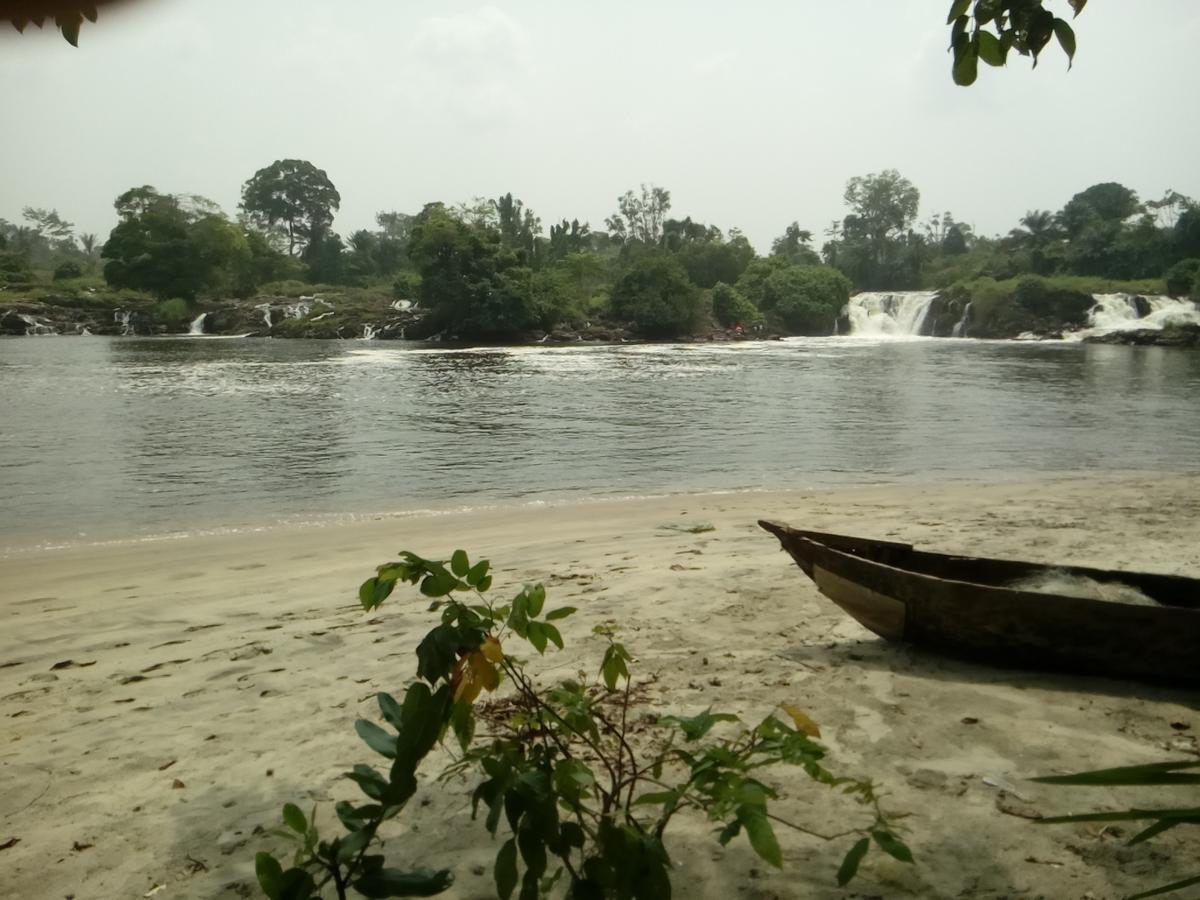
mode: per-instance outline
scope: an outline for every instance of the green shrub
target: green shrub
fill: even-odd
[[[673,257],[655,253],[647,253],[638,257],[625,274],[614,286],[611,298],[612,313],[618,318],[631,324],[640,336],[652,339],[666,339],[694,333],[700,324],[704,311],[702,294],[690,281],[682,265]]]
[[[852,285],[846,277],[836,270],[822,266],[792,267],[775,273],[766,282],[763,309],[779,320],[788,331],[795,334],[820,336],[832,334],[838,317],[848,302]]]
[[[763,316],[754,304],[735,288],[719,281],[714,287],[711,294],[713,314],[719,323],[727,328],[737,325],[751,326],[763,323]]]
[[[53,281],[60,281],[82,278],[83,271],[79,264],[73,261],[67,261],[58,265],[53,272]]]
[[[150,313],[154,322],[165,326],[169,329],[177,329],[189,323],[192,317],[188,303],[180,298],[172,298],[158,302]]]
[[[872,843],[897,860],[911,863],[914,858],[883,811],[871,781],[837,777],[824,767],[819,728],[798,708],[785,704],[749,729],[735,715],[705,710],[694,716],[646,716],[639,713],[639,688],[629,671],[633,658],[607,624],[592,629],[606,644],[597,677],[570,677],[550,687],[538,686],[521,657],[565,645],[556,623],[577,612],[573,607],[547,608],[543,584],[525,585],[510,602],[493,600],[489,562],[473,563],[461,549],[447,561],[430,560],[405,551],[361,585],[358,596],[365,611],[377,610],[399,584],[415,584],[440,621],[416,646],[417,678],[399,702],[389,694],[376,695],[385,726],[361,719],[354,728],[369,748],[386,761],[382,771],[360,763],[346,775],[366,795],[367,803],[338,802],[334,810],[345,834],[323,840],[314,819],[289,802],[283,809],[283,827],[275,833],[294,842],[293,865],[288,869],[268,851],[257,854],[256,869],[262,890],[272,900],[309,900],[330,884],[340,900],[352,889],[367,897],[433,896],[452,883],[450,871],[387,869],[383,854],[370,852],[380,841],[380,827],[403,811],[418,789],[417,768],[441,740],[452,760],[438,781],[472,779],[472,817],[483,810],[486,829],[495,837],[502,827],[509,833],[496,854],[493,874],[497,895],[508,900],[520,884],[520,900],[538,900],[559,889],[576,900],[666,900],[672,895],[671,866],[663,835],[678,814],[720,824],[717,839],[723,846],[744,832],[754,853],[770,865],[782,867],[782,850],[774,830],[777,823],[825,840],[855,839],[835,876],[841,886],[851,880]],[[778,792],[757,778],[760,768],[796,765],[814,782],[837,790],[863,807],[860,823],[829,836],[771,815],[770,804]],[[507,697],[478,712],[476,699],[508,685]]]
[[[1180,296],[1195,293],[1194,287],[1200,275],[1200,259],[1190,258],[1179,261],[1168,270],[1165,276],[1165,283],[1166,293],[1175,296]]]

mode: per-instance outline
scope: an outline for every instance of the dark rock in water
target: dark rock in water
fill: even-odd
[[[1084,337],[1085,343],[1118,345],[1183,347],[1200,348],[1200,325],[1191,323],[1169,324],[1161,329],[1141,329],[1112,332]]]
[[[852,327],[850,318],[848,314],[842,314],[837,317],[835,324],[835,334],[840,335],[847,335],[851,333]]]
[[[14,311],[9,311],[0,318],[0,334],[22,336],[26,335],[28,324]]]
[[[1146,297],[1138,295],[1129,298],[1129,302],[1134,308],[1138,319],[1144,318],[1150,314],[1152,310],[1150,302]]]

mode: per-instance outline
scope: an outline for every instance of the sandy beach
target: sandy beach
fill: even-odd
[[[821,529],[912,541],[928,549],[1200,576],[1200,475],[963,486],[895,487],[800,493],[697,495],[384,519],[363,523],[16,553],[0,560],[0,894],[6,898],[257,897],[253,853],[282,844],[268,835],[285,800],[319,805],[321,821],[332,823],[332,801],[358,794],[339,774],[371,756],[351,730],[356,717],[375,718],[375,691],[400,692],[414,673],[414,644],[432,622],[423,602],[404,591],[371,616],[357,607],[356,585],[402,548],[445,559],[458,546],[492,560],[499,591],[543,580],[553,603],[579,607],[562,625],[568,649],[533,666],[545,681],[597,666],[603,646],[592,625],[615,619],[649,689],[654,713],[693,713],[712,705],[756,721],[781,702],[798,704],[821,725],[833,771],[875,777],[891,811],[903,812],[915,867],[873,853],[847,891],[834,887],[834,871],[847,847],[780,830],[786,867],[778,872],[761,863],[742,839],[720,849],[705,822],[691,821],[671,834],[677,894],[710,897],[1113,898],[1200,870],[1197,837],[1182,828],[1146,844],[1126,848],[1127,828],[1032,825],[1031,817],[1132,804],[1192,803],[1182,795],[1051,787],[1029,783],[1027,777],[1105,766],[1200,756],[1198,694],[1119,681],[1007,670],[941,658],[879,641],[823,598],[755,521],[763,516]],[[494,845],[479,822],[471,823],[465,786],[434,784],[432,766],[417,800],[387,835],[391,862],[452,867],[457,878],[448,898],[491,897]],[[862,810],[786,770],[779,815],[833,832],[863,820]],[[661,527],[704,522],[716,529],[696,534]]]

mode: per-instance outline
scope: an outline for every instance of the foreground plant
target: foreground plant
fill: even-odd
[[[1183,762],[1170,762],[1112,768],[1060,776],[1050,776],[1032,779],[1036,782],[1059,785],[1088,786],[1200,786],[1200,774],[1183,770],[1200,768],[1200,762]],[[1200,825],[1200,806],[1145,809],[1139,808],[1110,812],[1099,812],[1041,818],[1035,822],[1041,825],[1092,822],[1146,822],[1150,823],[1128,841],[1128,845],[1136,845],[1181,825]],[[1170,893],[1200,884],[1200,874],[1129,896],[1126,900],[1141,900]]]
[[[539,654],[565,645],[556,623],[577,611],[569,606],[546,611],[543,585],[527,585],[510,601],[498,604],[488,597],[492,581],[487,560],[473,564],[461,549],[446,563],[404,552],[361,586],[359,596],[365,611],[377,609],[401,582],[417,585],[441,620],[416,647],[418,681],[409,687],[401,704],[385,693],[378,696],[381,713],[391,730],[361,719],[355,729],[372,750],[391,761],[386,773],[361,764],[348,774],[371,802],[362,805],[340,802],[335,809],[347,835],[325,842],[295,805],[284,807],[284,831],[299,844],[293,866],[287,870],[266,852],[258,855],[259,880],[271,900],[309,900],[331,883],[340,899],[351,889],[366,897],[428,896],[444,890],[452,879],[447,871],[387,869],[382,856],[368,853],[383,822],[399,813],[416,791],[416,767],[441,739],[451,760],[440,780],[479,779],[472,791],[473,816],[483,810],[486,829],[495,836],[505,827],[493,870],[497,894],[506,900],[519,888],[520,900],[534,900],[560,889],[568,898],[669,898],[671,862],[663,841],[666,830],[679,814],[701,815],[715,824],[715,838],[724,846],[743,832],[757,855],[775,868],[783,865],[776,824],[825,840],[856,837],[835,875],[839,884],[850,882],[873,843],[898,860],[912,863],[912,855],[883,811],[871,781],[837,777],[824,767],[818,727],[798,708],[788,705],[749,728],[736,715],[706,710],[692,717],[655,717],[641,708],[644,685],[635,684],[628,668],[633,659],[609,625],[593,629],[607,643],[597,677],[568,679],[548,688],[537,685],[511,646],[519,640]],[[814,781],[845,793],[869,812],[865,824],[828,835],[782,819],[769,810],[777,791],[757,777],[758,770],[779,765],[798,766]],[[477,698],[507,682],[511,689],[504,697],[476,706]]]

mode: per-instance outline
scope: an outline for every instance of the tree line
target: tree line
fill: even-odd
[[[746,331],[765,329],[796,334],[830,334],[853,289],[941,288],[971,278],[1009,279],[1021,275],[1081,275],[1117,279],[1165,278],[1175,293],[1192,292],[1200,260],[1200,206],[1174,191],[1144,203],[1133,190],[1114,182],[1094,185],[1077,193],[1059,211],[1032,210],[1005,236],[983,237],[948,211],[918,221],[920,192],[895,169],[849,179],[845,189],[846,216],[830,224],[819,252],[812,232],[792,221],[772,243],[768,256],[760,256],[741,231],[673,216],[670,190],[650,184],[624,193],[600,230],[576,218],[544,225],[535,212],[511,194],[453,205],[432,201],[416,212],[379,211],[374,229],[360,229],[344,237],[332,228],[342,198],[327,173],[305,160],[283,159],[255,172],[244,184],[236,219],[202,196],[162,193],[150,186],[133,187],[116,198],[117,224],[102,245],[94,235],[80,234],[54,210],[25,208],[23,226],[0,220],[0,282],[35,280],[34,269],[64,281],[99,269],[110,288],[144,291],[163,300],[253,296],[271,282],[291,281],[376,288],[422,309],[432,330],[463,338],[500,340],[596,321],[619,322],[646,338],[676,337],[714,326]]]

